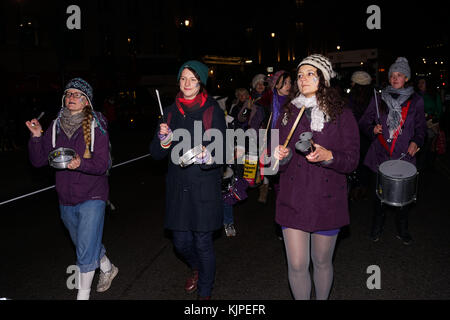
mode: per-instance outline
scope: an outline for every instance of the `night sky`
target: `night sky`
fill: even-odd
[[[200,59],[206,55],[247,58],[254,61],[250,73],[263,71],[268,66],[293,70],[301,58],[312,53],[330,54],[340,46],[340,51],[379,48],[383,65],[386,69],[398,56],[407,56],[413,70],[425,72],[430,65],[423,65],[422,58],[427,58],[430,62],[443,61],[443,69],[448,70],[448,37],[449,23],[448,14],[443,1],[365,1],[284,0],[267,2],[261,1],[204,1],[200,0],[184,1],[98,0],[94,1],[78,0],[45,1],[39,2],[28,0],[2,0],[0,7],[0,51],[9,51],[10,56],[28,55],[14,61],[4,54],[0,62],[0,68],[12,73],[12,78],[20,77],[24,73],[39,73],[38,66],[46,71],[55,69],[57,73],[62,74],[71,68],[76,70],[78,59],[87,61],[82,69],[99,74],[107,74],[106,78],[111,79],[115,77],[114,72],[125,72],[136,70],[161,74],[176,72],[176,65],[187,59]],[[41,55],[34,54],[34,48],[28,48],[20,43],[25,36],[33,43],[33,32],[16,33],[17,25],[36,20],[41,44],[37,49],[41,51]],[[82,31],[68,31],[65,26],[67,17],[66,8],[72,4],[80,5],[82,12]],[[170,58],[175,62],[172,66],[157,62],[147,65],[143,62],[126,64],[116,62],[128,55],[138,57],[157,56],[159,62]],[[366,13],[368,6],[376,4],[381,9],[381,29],[368,30],[366,23],[371,14]],[[189,18],[192,26],[185,28],[178,24]],[[57,66],[52,69],[44,65],[57,61]],[[127,53],[126,44],[127,36],[132,40]],[[262,56],[262,62],[258,65],[258,54]],[[277,37],[271,38],[270,33],[275,33]],[[49,54],[42,54],[46,49]]]

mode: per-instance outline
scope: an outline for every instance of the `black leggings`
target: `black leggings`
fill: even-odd
[[[388,209],[394,209],[396,212],[395,218],[397,230],[400,234],[407,232],[408,226],[408,218],[412,205],[412,203],[402,207],[395,207],[381,202],[381,201],[376,194],[377,183],[377,174],[372,172],[371,179],[371,184],[373,192],[373,206],[374,210],[373,215],[372,231],[378,227],[378,229],[383,228],[385,216]],[[376,231],[382,231],[378,230]]]

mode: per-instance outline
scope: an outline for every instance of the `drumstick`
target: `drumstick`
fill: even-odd
[[[283,147],[286,148],[300,120],[305,109],[305,106],[303,106],[300,111],[290,131],[288,136],[285,141]],[[278,166],[279,160],[277,159],[274,165],[274,170]]]
[[[377,99],[376,90],[374,87],[374,96],[376,105],[377,117],[377,124],[380,124],[380,118],[378,104]]]
[[[266,143],[267,139],[268,132],[272,118],[273,113],[271,112],[267,125],[265,131],[263,143],[260,147],[259,151],[259,155],[261,155],[261,153],[262,153]]]
[[[163,111],[160,98],[158,89],[154,90],[156,91],[156,94],[157,96],[160,109],[161,117],[163,117]]]
[[[401,157],[397,160],[399,160],[403,159],[408,153],[402,153]],[[420,146],[416,151],[413,156],[410,157],[412,157],[416,155],[417,153],[418,151],[419,153],[420,148]]]
[[[273,113],[271,112],[266,128],[265,134],[264,137],[264,141],[263,145],[265,144],[267,137],[268,131],[272,118]]]
[[[35,119],[38,121],[44,116],[45,112],[41,112],[40,115]],[[30,124],[34,127],[36,124],[34,123]]]

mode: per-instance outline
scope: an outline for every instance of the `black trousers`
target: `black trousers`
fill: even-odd
[[[412,207],[412,204],[407,205],[402,207],[397,207],[391,206],[381,202],[381,201],[376,194],[376,190],[377,174],[372,172],[371,179],[371,184],[373,192],[373,214],[371,232],[372,236],[381,234],[383,230],[384,224],[386,217],[386,212],[389,210],[395,210],[395,223],[398,234],[401,236],[408,234],[408,221],[409,213]]]

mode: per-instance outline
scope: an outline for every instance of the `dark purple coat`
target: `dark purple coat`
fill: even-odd
[[[106,174],[109,166],[109,137],[107,132],[102,133],[99,127],[95,128],[94,152],[92,152],[92,158],[84,160],[83,156],[85,149],[85,145],[82,127],[76,130],[70,140],[61,128],[57,135],[55,148],[52,148],[52,123],[50,126],[40,138],[31,137],[28,144],[29,156],[32,165],[36,167],[40,167],[48,165],[48,156],[51,151],[60,147],[72,148],[81,158],[81,166],[75,170],[60,170],[56,169],[56,182],[55,184],[60,204],[65,205],[76,205],[88,200],[107,200],[109,192],[108,178]],[[98,112],[97,116],[102,117]]]
[[[376,124],[377,115],[375,99],[373,97],[370,103],[364,114],[359,121],[359,128],[364,134],[373,139],[363,163],[374,172],[377,172],[379,165],[385,161],[392,159],[400,159],[402,153],[406,154],[411,141],[413,141],[420,147],[423,145],[426,133],[426,123],[423,98],[416,93],[411,96],[411,104],[407,114],[405,122],[402,128],[402,132],[398,137],[391,158],[389,154],[379,141],[373,130]],[[380,120],[382,127],[382,133],[386,141],[389,137],[389,130],[386,123],[388,114],[379,110]],[[406,155],[403,160],[416,164],[416,158]],[[378,105],[384,104],[379,94],[378,96]],[[401,106],[404,107],[407,105],[407,101]],[[391,148],[391,142],[387,145]]]
[[[321,132],[313,132],[313,141],[331,151],[334,159],[327,165],[314,164],[307,161],[305,156],[296,151],[295,146],[300,134],[306,131],[311,132],[310,121],[305,111],[288,145],[293,155],[288,163],[280,167],[280,190],[277,197],[276,208],[276,222],[282,226],[302,230],[308,232],[336,229],[349,224],[349,219],[347,195],[347,182],[346,175],[357,168],[359,157],[359,133],[357,123],[350,109],[345,108],[343,113],[333,122],[325,123]],[[277,126],[280,130],[280,144],[283,144],[300,110],[291,105],[294,111],[285,127],[279,120]],[[280,121],[284,115],[280,114]]]

